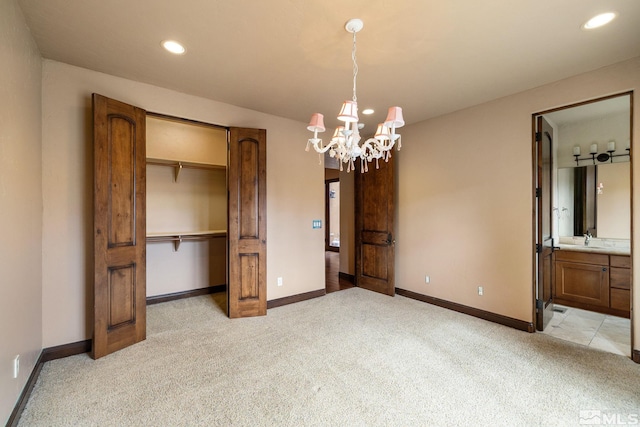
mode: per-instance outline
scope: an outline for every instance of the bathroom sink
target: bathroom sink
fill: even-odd
[[[563,243],[558,245],[555,247],[564,250],[603,253],[619,255],[630,255],[630,249],[626,247],[608,247],[591,245],[591,244],[587,246],[578,244],[569,244]]]

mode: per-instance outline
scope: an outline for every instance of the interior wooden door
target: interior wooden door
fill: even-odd
[[[228,285],[228,314],[230,318],[247,317],[265,315],[267,310],[266,281],[266,130],[259,129],[229,128],[228,205]]]
[[[552,205],[553,183],[552,179],[553,157],[553,128],[543,117],[539,115],[536,126],[536,167],[537,233],[536,241],[537,263],[536,306],[536,330],[544,330],[553,316],[553,256],[554,244],[552,234]]]
[[[368,172],[362,173],[358,169],[355,176],[356,210],[356,286],[388,295],[395,296],[394,267],[395,260],[394,218],[394,197],[395,193],[394,176],[394,159],[392,156],[388,162],[381,161],[378,168],[370,164]]]
[[[96,359],[146,339],[146,287],[145,156],[145,128],[146,112],[142,109],[93,93],[94,135],[94,325],[92,357]]]

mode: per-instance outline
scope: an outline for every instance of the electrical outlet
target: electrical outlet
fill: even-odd
[[[480,286],[478,288],[478,295],[481,296],[483,295],[483,288],[484,287]]]
[[[426,284],[430,283],[430,276],[426,275],[425,278],[425,283],[428,283]]]
[[[18,378],[19,372],[19,367],[20,363],[19,358],[21,356],[17,355],[14,359],[13,364],[13,377],[14,379]]]
[[[283,286],[283,279],[282,277],[278,277],[277,280],[277,286]]]

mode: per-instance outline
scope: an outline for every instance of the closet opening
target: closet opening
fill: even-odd
[[[222,311],[227,312],[226,302],[228,261],[227,256],[227,129],[219,126],[147,112],[146,121],[146,218],[147,304],[213,293],[225,293],[225,298],[215,298]]]

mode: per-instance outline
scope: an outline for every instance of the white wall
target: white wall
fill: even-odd
[[[533,322],[533,210],[532,187],[532,114],[581,101],[640,88],[640,57],[627,61],[406,127],[403,132],[403,149],[398,158],[398,224],[399,229],[396,247],[396,285],[401,288],[489,311],[528,322]],[[634,112],[633,141],[640,143],[640,114]],[[636,314],[633,321],[635,328],[635,347],[640,349],[640,315]],[[633,164],[634,188],[640,188],[640,161]],[[634,199],[635,221],[640,217],[640,197]],[[640,254],[633,252],[634,268],[640,268]],[[634,306],[640,308],[640,291],[635,291]],[[640,242],[640,227],[635,226],[633,239]],[[640,289],[640,275],[634,275],[634,289]],[[484,296],[477,296],[477,286],[484,286]],[[431,284],[424,284],[425,273],[431,275]]]
[[[0,425],[6,423],[41,351],[42,337],[41,315],[42,305],[41,281],[42,191],[41,158],[41,61],[39,53],[26,25],[22,13],[13,0],[0,2],[0,108],[0,233],[2,244],[0,248],[0,270],[1,274],[0,297]],[[20,355],[20,371],[17,379],[13,379],[13,361],[16,355]]]
[[[92,203],[93,181],[92,162],[91,93],[95,92],[155,112],[225,126],[237,126],[267,129],[267,296],[269,300],[316,290],[324,288],[324,229],[312,230],[312,219],[324,217],[323,167],[317,163],[317,157],[303,151],[308,137],[306,127],[301,123],[80,68],[49,60],[43,60],[43,191],[44,207],[43,240],[43,346],[47,347],[84,340],[91,337],[92,275]],[[276,287],[276,277],[283,277],[284,286]]]

